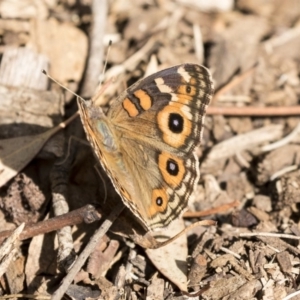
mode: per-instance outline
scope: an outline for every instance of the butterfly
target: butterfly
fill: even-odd
[[[183,64],[165,69],[138,81],[118,96],[112,103],[106,114],[93,100],[87,101],[81,98],[77,100],[82,123],[88,139],[97,157],[125,204],[147,230],[165,227],[182,213],[199,179],[199,161],[193,150],[199,144],[202,135],[205,113],[213,93],[213,86],[210,73],[205,67],[194,64]]]

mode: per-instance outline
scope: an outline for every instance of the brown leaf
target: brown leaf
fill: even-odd
[[[41,134],[36,135],[32,136],[25,136],[13,138],[8,139],[0,140],[0,187],[4,185],[29,163],[37,154],[52,135],[53,135],[60,129],[59,125]]]
[[[149,258],[158,270],[181,290],[183,291],[187,291],[187,265],[186,261],[187,255],[187,243],[186,236],[181,236],[172,243],[160,248],[154,250],[152,249],[147,249],[146,252]],[[164,229],[160,235],[162,235],[169,238],[172,237],[179,232],[184,229],[184,225],[182,219],[180,219],[173,222],[168,228]]]

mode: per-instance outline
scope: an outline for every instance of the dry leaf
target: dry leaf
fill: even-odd
[[[32,136],[25,136],[13,138],[8,139],[0,140],[0,187],[4,185],[20,171],[34,158],[51,136],[52,136],[62,128],[59,126],[57,126],[41,134],[36,135]]]
[[[158,270],[181,290],[183,291],[187,291],[187,263],[186,261],[188,252],[187,247],[187,243],[186,236],[181,236],[172,243],[160,248],[154,250],[152,249],[147,249],[146,252],[149,258]],[[185,228],[184,224],[182,219],[178,219],[162,232],[154,235],[160,235],[168,238],[172,237]],[[160,241],[162,239],[156,238]]]
[[[50,71],[51,74],[55,79],[64,84],[71,80],[76,82],[80,81],[84,70],[88,47],[87,37],[81,30],[70,24],[61,23],[54,19],[50,19],[48,20],[37,20],[32,30],[35,31],[35,35],[31,42],[34,47],[49,58],[51,62]]]

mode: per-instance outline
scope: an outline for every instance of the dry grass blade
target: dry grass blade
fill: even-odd
[[[56,133],[62,129],[72,121],[78,115],[74,113],[74,115],[64,122],[53,128],[41,134],[30,136],[23,136],[14,138],[6,139],[0,141],[0,187],[7,183],[11,179],[29,163],[37,154],[42,148],[47,141]]]

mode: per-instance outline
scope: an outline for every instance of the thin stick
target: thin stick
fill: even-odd
[[[20,298],[32,299],[41,300],[50,300],[50,296],[46,295],[41,295],[25,294],[9,294],[11,295],[6,295],[0,296],[0,298],[1,300],[3,299]]]
[[[299,116],[300,114],[300,106],[292,106],[270,107],[221,107],[211,106],[207,108],[207,114],[209,115],[213,115],[236,116],[253,116],[251,117],[259,116],[263,116],[267,117],[268,116]]]
[[[86,217],[93,216],[93,221],[97,221],[101,218],[101,214],[94,209],[96,208],[91,205],[87,205],[79,209],[74,210],[66,214],[62,215],[43,221],[34,224],[26,225],[24,229],[19,238],[20,240],[24,240],[36,236],[36,235],[48,233],[62,228],[66,226],[74,225],[79,224],[85,221]],[[14,230],[0,231],[0,245],[4,239],[8,237],[12,234]],[[90,219],[88,223],[91,223]]]
[[[199,64],[203,64],[204,58],[204,50],[203,39],[201,29],[199,25],[194,23],[193,25],[194,43],[195,53]]]
[[[103,62],[103,57],[104,49],[103,40],[105,32],[107,15],[108,5],[106,0],[92,0],[92,25],[90,36],[90,49],[88,57],[86,72],[84,79],[82,88],[81,93],[83,97],[90,98],[94,93],[99,83],[99,77],[101,74]]]
[[[239,201],[235,201],[230,203],[218,206],[218,207],[203,211],[197,211],[193,212],[189,211],[185,212],[183,216],[185,218],[191,218],[202,217],[214,214],[216,214],[228,211],[228,210],[238,206],[240,205],[240,203]]]
[[[124,208],[124,206],[121,202],[117,207],[114,208],[114,209],[103,223],[100,228],[96,231],[90,240],[88,244],[84,249],[75,262],[71,270],[65,277],[62,282],[60,286],[53,294],[50,300],[59,300],[61,299],[75,277],[80,270],[87,259],[93,251],[100,240],[106,233],[117,218]]]
[[[296,236],[287,234],[276,233],[264,232],[255,232],[251,233],[240,233],[239,237],[254,237],[259,236],[270,237],[283,238],[287,239],[300,240],[300,236]]]

